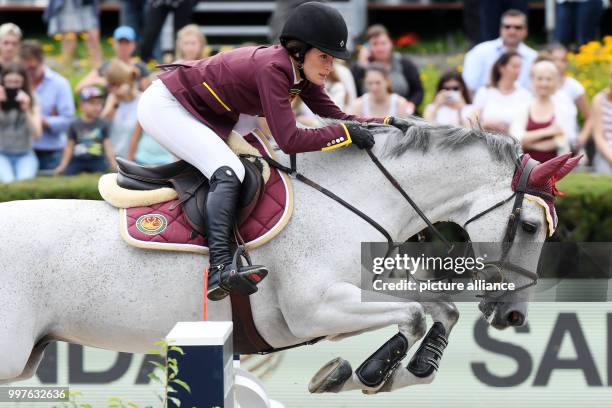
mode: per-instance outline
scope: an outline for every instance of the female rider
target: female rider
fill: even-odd
[[[265,116],[278,146],[286,153],[325,151],[353,144],[362,149],[372,148],[374,141],[372,133],[357,125],[337,124],[317,129],[298,129],[291,108],[291,99],[298,94],[313,112],[323,117],[364,122],[384,122],[402,128],[394,118],[376,119],[351,116],[342,112],[325,93],[323,87],[326,78],[333,68],[333,58],[348,59],[347,40],[347,27],[340,13],[332,7],[321,3],[309,2],[296,8],[285,24],[281,37],[281,45],[241,48],[202,60],[169,65],[171,70],[162,74],[141,96],[138,109],[138,117],[143,129],[174,155],[188,162],[197,168],[209,179],[210,189],[205,207],[206,230],[210,253],[210,271],[207,296],[212,300],[220,300],[233,291],[251,294],[257,290],[256,284],[265,276],[265,268],[259,266],[232,268],[231,240],[240,190],[245,173],[242,163],[225,142],[241,114]]]

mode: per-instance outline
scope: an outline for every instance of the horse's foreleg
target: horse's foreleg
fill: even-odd
[[[434,380],[443,352],[446,347],[449,336],[459,317],[459,313],[455,305],[450,302],[430,302],[423,303],[426,313],[432,317],[434,323],[423,340],[421,345],[412,358],[409,364],[404,368],[395,370],[391,376],[379,391],[391,391],[408,386],[418,384],[430,383]]]
[[[367,390],[375,390],[382,386],[385,378],[391,371],[397,362],[403,358],[410,347],[416,343],[425,333],[425,311],[418,302],[362,302],[362,289],[352,284],[340,282],[331,286],[326,292],[322,302],[305,318],[304,314],[286,317],[289,327],[293,334],[301,338],[312,338],[322,336],[341,337],[385,327],[394,324],[399,325],[399,333],[392,338],[353,373],[349,363],[339,358],[325,365],[315,376],[308,387],[313,392],[334,392],[358,389]],[[393,353],[393,357],[379,363],[382,354]]]

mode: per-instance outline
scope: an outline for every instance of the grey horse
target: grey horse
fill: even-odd
[[[105,202],[80,200],[34,200],[0,203],[0,243],[0,383],[24,380],[34,375],[47,343],[58,340],[123,352],[145,353],[154,342],[164,337],[177,321],[201,320],[202,305],[202,270],[209,260],[203,255],[136,249],[125,244],[120,237],[118,211]],[[266,341],[277,348],[298,344],[321,336],[334,341],[391,325],[398,325],[402,357],[426,335],[426,314],[431,316],[437,329],[438,346],[442,349],[459,317],[455,304],[441,302],[425,303],[397,301],[362,302],[360,243],[381,241],[382,236],[365,221],[308,186],[295,181],[295,212],[285,229],[273,241],[253,251],[252,257],[272,271],[251,299],[255,326]],[[509,196],[519,142],[509,136],[484,133],[480,130],[436,126],[411,118],[406,134],[388,126],[371,125],[377,141],[373,151],[433,222],[450,221],[462,225],[470,218]],[[351,147],[328,153],[310,153],[299,155],[299,170],[331,190],[380,223],[398,243],[422,230],[426,225],[362,151]],[[432,382],[436,370],[424,374],[396,364],[384,366],[378,381],[370,366],[375,357],[353,372],[349,363],[339,358],[324,366],[311,382],[311,392],[333,392],[353,390],[368,392],[390,391],[415,384]],[[467,226],[467,234],[481,242],[501,242],[513,204],[508,201]],[[536,228],[528,233],[518,229],[516,242],[543,243],[547,233],[547,221],[539,204],[524,199],[521,217]],[[540,250],[526,251],[513,247],[507,259],[527,270],[536,270]],[[487,309],[498,327],[510,325],[509,310],[519,313],[526,319],[526,305],[518,304]],[[209,320],[232,320],[229,300],[208,304]],[[280,160],[288,164],[288,157],[281,155]]]

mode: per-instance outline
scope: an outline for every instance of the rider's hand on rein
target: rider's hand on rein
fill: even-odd
[[[350,137],[352,141],[358,148],[363,149],[369,149],[373,147],[375,143],[374,137],[371,132],[367,129],[361,126],[354,124],[347,124],[346,127],[349,133]]]

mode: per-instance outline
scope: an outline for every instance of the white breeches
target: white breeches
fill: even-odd
[[[138,105],[138,119],[144,131],[150,135],[161,145],[176,156],[186,161],[197,168],[209,179],[216,170],[224,165],[232,168],[240,181],[244,180],[245,171],[243,165],[235,154],[221,138],[214,131],[191,115],[171,94],[161,80],[156,80],[143,92]]]

